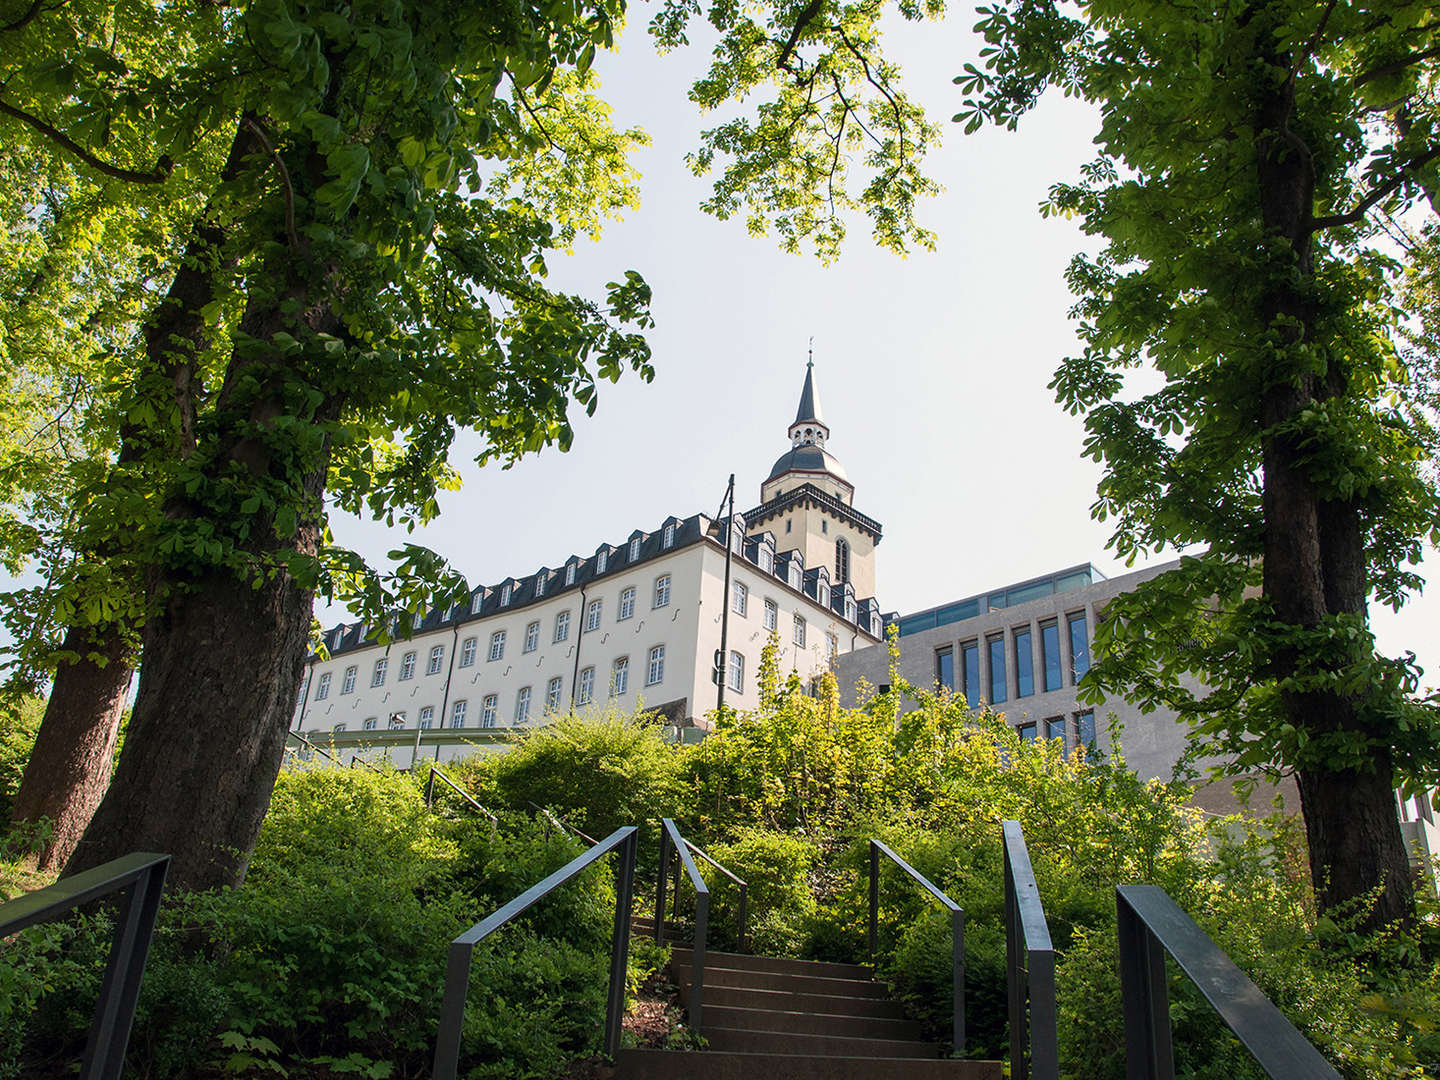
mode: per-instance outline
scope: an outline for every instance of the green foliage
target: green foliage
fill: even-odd
[[[45,702],[41,699],[26,696],[17,700],[8,697],[0,698],[0,833],[9,825],[14,797],[18,790],[44,712]]]
[[[820,852],[814,844],[794,836],[765,829],[744,827],[735,829],[730,839],[711,845],[706,852],[747,883],[747,951],[760,955],[797,955],[804,951],[808,930],[818,907],[809,883],[819,861]],[[718,944],[733,940],[735,924],[731,921],[738,913],[738,888],[723,876],[712,874],[713,882],[707,880],[712,892],[711,926],[715,928]],[[716,912],[727,913],[717,918]]]

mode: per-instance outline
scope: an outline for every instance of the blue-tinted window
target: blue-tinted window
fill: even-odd
[[[990,690],[989,701],[993,704],[1007,701],[1007,687],[1004,642],[1003,637],[995,637],[988,640],[988,647],[990,670]]]
[[[1055,592],[1062,592],[1086,586],[1092,584],[1092,576],[1089,570],[1081,570],[1055,579]]]
[[[1037,725],[1033,722],[1022,724],[1017,729],[1020,736],[1023,741],[1032,742],[1036,740],[1037,736]]]
[[[1046,734],[1046,738],[1051,739],[1061,739],[1063,745],[1066,740],[1066,722],[1064,717],[1054,717],[1045,721]]]
[[[981,694],[981,678],[979,660],[979,651],[977,642],[971,642],[962,646],[962,671],[967,702],[972,708],[978,705]]]
[[[1072,680],[1077,681],[1085,675],[1090,666],[1090,657],[1086,619],[1083,613],[1068,616],[1068,622],[1072,660],[1071,664]]]
[[[1093,748],[1097,746],[1095,723],[1093,711],[1087,711],[1077,714],[1077,721],[1079,744]]]
[[[1062,675],[1062,666],[1060,652],[1058,623],[1049,623],[1041,627],[1041,647],[1044,672],[1043,679],[1044,690],[1048,692],[1061,689],[1063,684]]]
[[[937,650],[936,655],[936,679],[939,686],[952,690],[956,689],[953,651],[950,645]]]
[[[1027,629],[1014,633],[1015,660],[1017,671],[1017,697],[1031,696],[1034,692],[1034,675],[1032,641],[1031,632]]]
[[[1007,590],[1007,600],[1008,606],[1014,606],[1050,595],[1054,592],[1054,584],[1048,578],[1047,580]]]

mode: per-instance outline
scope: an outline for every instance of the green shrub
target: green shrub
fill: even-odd
[[[803,956],[808,928],[817,906],[809,879],[820,856],[817,847],[804,839],[760,828],[737,829],[729,841],[710,845],[706,852],[747,883],[747,934],[750,952],[762,955],[783,956]],[[739,888],[703,863],[698,864],[712,891],[711,935],[719,947],[734,947]]]

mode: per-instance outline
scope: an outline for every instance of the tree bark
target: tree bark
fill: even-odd
[[[62,648],[79,658],[61,663],[12,811],[13,821],[37,822],[48,818],[53,828],[51,839],[38,858],[39,870],[57,870],[69,858],[103,796],[110,779],[119,728],[133,672],[131,648],[114,627],[69,628]]]
[[[1314,451],[1293,428],[1303,413],[1345,393],[1348,361],[1336,343],[1318,341],[1320,316],[1308,290],[1314,275],[1312,221],[1315,181],[1312,152],[1289,128],[1296,108],[1293,80],[1275,78],[1257,102],[1257,178],[1261,217],[1269,233],[1287,240],[1287,254],[1265,253],[1260,263],[1271,280],[1259,303],[1263,329],[1277,344],[1262,362],[1260,411],[1262,427],[1263,593],[1279,620],[1300,630],[1316,630],[1334,616],[1353,615],[1368,622],[1368,589],[1361,513],[1353,500],[1328,500],[1312,479],[1307,462]],[[1322,908],[1331,910],[1355,904],[1362,928],[1374,930],[1396,921],[1414,922],[1414,887],[1393,798],[1393,763],[1387,747],[1372,748],[1367,769],[1334,769],[1313,763],[1297,770],[1313,885]],[[1280,692],[1281,711],[1290,724],[1313,735],[1366,734],[1365,701],[1331,689],[1286,689]],[[1272,651],[1270,674],[1281,681],[1304,672],[1337,674],[1363,658],[1337,642],[1326,656],[1313,656],[1289,645]],[[1262,57],[1274,73],[1289,72],[1293,61],[1289,53]],[[1310,369],[1312,351],[1325,350],[1327,368],[1321,374]]]

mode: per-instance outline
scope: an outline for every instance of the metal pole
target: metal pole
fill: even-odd
[[[872,839],[869,849],[869,918],[868,941],[870,957],[873,964],[878,950],[878,896],[879,874],[879,849]]]
[[[633,904],[634,884],[638,839],[638,832],[633,832],[622,844],[617,852],[619,860],[616,877],[616,909],[607,1005],[604,1053],[613,1060],[620,1048],[622,1024],[625,1007],[625,993],[628,970],[627,961]]]
[[[722,713],[724,706],[725,685],[728,675],[729,656],[728,651],[728,619],[731,603],[731,582],[733,549],[732,534],[734,514],[734,473],[729,478],[727,493],[729,508],[724,536],[726,553],[724,580],[721,609],[722,619],[720,650],[720,659],[721,663],[717,688],[717,713]]]
[[[747,908],[747,885],[739,885],[738,917],[738,951],[742,953],[746,952]]]
[[[966,1041],[965,1006],[964,918],[963,909],[956,909],[951,911],[952,931],[953,1027],[954,1056],[959,1057],[964,1054]]]
[[[1029,1068],[1026,1051],[1026,1021],[1024,973],[1021,962],[1021,926],[1013,872],[1007,848],[1004,869],[1006,936],[1007,989],[1012,1080],[1028,1080]]]
[[[704,981],[704,968],[706,956],[706,941],[708,933],[709,893],[697,893],[694,942],[692,947],[691,986],[689,1018],[692,1031],[697,1034],[701,1034]]]
[[[654,924],[654,937],[657,944],[663,942],[663,936],[666,890],[666,880],[669,850],[668,821],[662,821],[656,904]]]
[[[1122,897],[1117,902],[1117,932],[1126,1042],[1127,1080],[1173,1080],[1174,1072],[1165,970],[1164,952],[1145,923]]]

